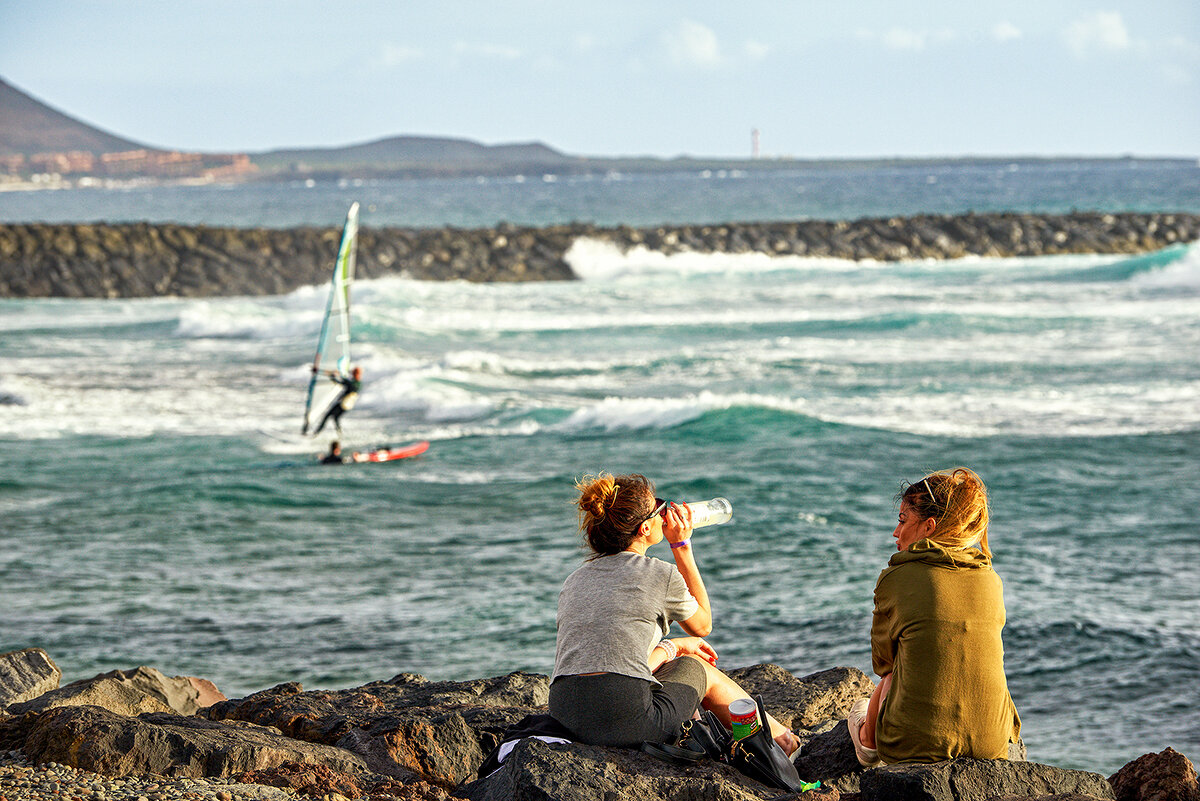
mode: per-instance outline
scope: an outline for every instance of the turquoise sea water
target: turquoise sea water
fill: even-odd
[[[872,583],[891,552],[895,492],[925,470],[966,463],[992,488],[994,561],[1007,589],[1006,667],[1032,760],[1109,773],[1142,753],[1172,746],[1195,759],[1200,753],[1200,480],[1200,248],[1191,245],[1135,258],[1098,256],[882,264],[757,256],[622,254],[596,243],[580,241],[569,256],[581,282],[490,286],[384,279],[355,286],[354,347],[367,375],[362,404],[345,418],[347,449],[428,438],[428,454],[398,463],[321,467],[312,458],[329,443],[296,439],[324,287],[269,298],[116,301],[0,300],[0,496],[5,546],[0,555],[0,650],[44,646],[70,679],[139,664],[210,678],[231,697],[295,679],[310,687],[342,687],[412,671],[440,680],[552,669],[555,599],[562,580],[582,559],[571,505],[573,478],[599,470],[645,472],[672,499],[731,498],[734,521],[694,535],[717,618],[712,641],[726,667],[772,661],[799,675],[843,664],[868,671]],[[57,194],[82,219],[104,219],[104,193]],[[279,223],[309,208],[276,186]],[[4,200],[6,219],[23,219],[12,203],[50,203],[49,195]],[[191,202],[238,197],[240,190],[204,189]],[[759,217],[734,205],[708,211],[729,220]],[[537,192],[513,200],[513,211],[535,215]],[[196,222],[183,205],[157,213]],[[457,186],[465,208],[479,183]],[[1085,196],[1078,208],[1118,208]],[[621,214],[609,203],[596,216]]]

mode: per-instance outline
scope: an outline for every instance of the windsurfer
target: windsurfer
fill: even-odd
[[[342,375],[336,371],[327,371],[330,380],[343,386],[341,391],[331,404],[314,431],[313,436],[318,435],[328,421],[332,420],[339,435],[342,433],[340,419],[343,414],[353,408],[358,398],[362,383],[362,368],[356,365],[348,376]]]

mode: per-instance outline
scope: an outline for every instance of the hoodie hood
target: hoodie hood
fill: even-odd
[[[889,567],[914,562],[920,562],[932,565],[961,569],[981,568],[990,566],[992,560],[978,549],[973,547],[953,551],[926,538],[917,541],[906,550],[892,555],[889,561]]]

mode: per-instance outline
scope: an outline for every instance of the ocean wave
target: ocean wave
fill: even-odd
[[[1155,261],[1151,268],[1137,273],[1133,277],[1133,283],[1140,288],[1155,290],[1187,290],[1191,292],[1200,291],[1200,244],[1193,244],[1186,247],[1173,248],[1160,252],[1165,257],[1160,261]]]
[[[1037,390],[977,390],[966,393],[896,394],[850,397],[843,396],[793,397],[743,393],[702,392],[679,398],[609,398],[576,409],[549,430],[564,432],[604,431],[610,433],[674,428],[696,422],[707,415],[730,416],[729,425],[744,425],[743,415],[749,411],[765,411],[816,424],[932,436],[966,437],[1033,436],[1098,437],[1200,431],[1200,413],[1193,401],[1200,396],[1200,385],[1182,388],[1171,385],[1136,388],[1115,384],[1050,394]],[[774,421],[758,419],[757,425],[771,426]]]
[[[1197,256],[1196,246],[1175,245],[1158,251],[1126,257],[1119,257],[1114,260],[1085,268],[1045,277],[1044,280],[1068,283],[1118,282],[1133,281],[1144,286],[1176,286],[1176,279],[1183,278],[1192,286],[1200,285],[1200,260]],[[1168,274],[1164,281],[1164,273]]]
[[[323,306],[307,304],[299,309],[275,302],[257,302],[238,299],[230,300],[192,301],[179,310],[175,333],[178,337],[188,339],[232,339],[267,340],[301,338],[311,339],[315,344],[321,325]]]
[[[1105,254],[1068,254],[1031,257],[990,257],[970,255],[954,259],[905,259],[896,261],[860,260],[816,256],[774,255],[757,251],[740,253],[683,251],[669,254],[639,245],[623,252],[614,242],[583,237],[575,241],[564,257],[577,276],[586,281],[608,281],[662,274],[678,276],[730,275],[778,272],[812,272],[843,274],[856,272],[902,274],[914,268],[932,271],[942,276],[963,270],[1001,272],[1033,268],[1041,270],[1085,270],[1091,268],[1101,268],[1122,257]]]
[[[762,396],[743,393],[725,394],[702,392],[695,395],[681,398],[623,398],[613,397],[576,409],[566,419],[549,427],[552,431],[575,433],[591,431],[602,431],[610,433],[673,428],[696,421],[708,414],[736,409],[760,409],[807,417],[807,405],[804,399]]]
[[[574,273],[585,281],[611,280],[634,274],[641,275],[657,272],[676,274],[692,274],[746,272],[764,272],[785,269],[861,269],[867,265],[884,266],[884,262],[858,262],[844,259],[790,256],[772,256],[761,252],[739,253],[712,253],[688,252],[669,254],[639,246],[624,252],[615,244],[609,241],[581,237],[574,242],[563,257]]]

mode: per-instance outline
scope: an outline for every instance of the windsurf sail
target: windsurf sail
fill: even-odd
[[[331,370],[346,378],[350,370],[350,288],[354,275],[358,227],[359,204],[355,201],[349,209],[340,244],[312,369],[312,375],[307,391],[302,433],[307,433],[310,428],[317,423],[340,392],[342,386],[332,381],[327,374]]]

